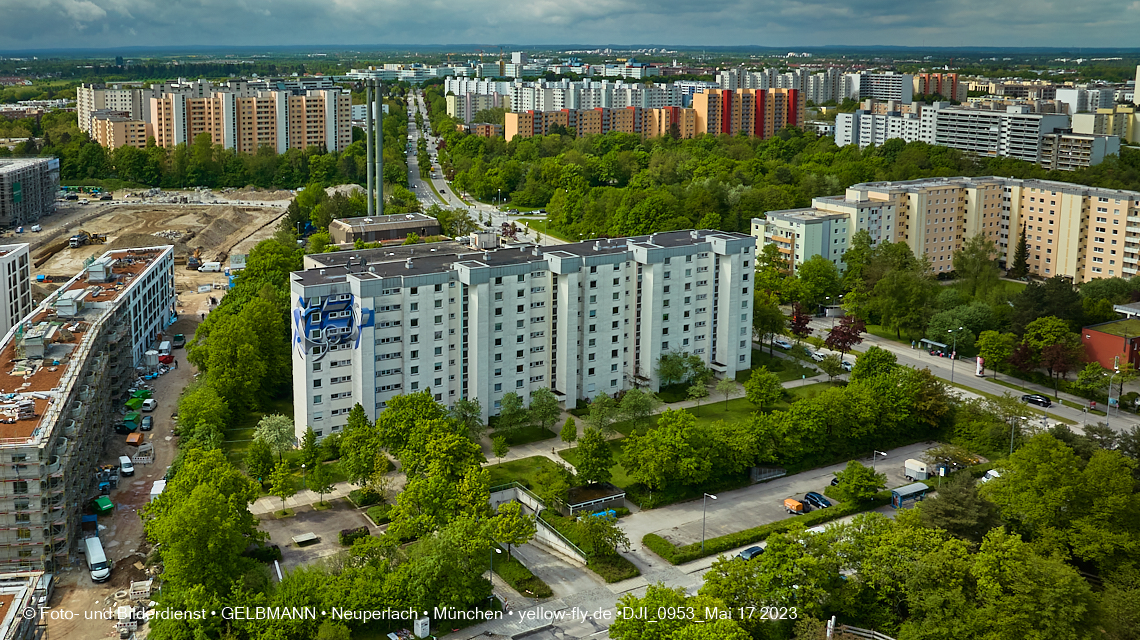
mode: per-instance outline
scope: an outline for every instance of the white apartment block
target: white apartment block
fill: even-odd
[[[80,537],[80,517],[89,501],[98,495],[96,465],[112,427],[121,416],[140,367],[147,365],[144,355],[175,314],[173,246],[108,251],[58,289],[0,339],[0,355],[6,363],[0,386],[14,393],[0,404],[0,478],[0,508],[6,524],[0,528],[0,573],[44,569],[55,572],[69,565]]]
[[[497,413],[504,393],[517,392],[528,404],[531,391],[549,387],[567,407],[602,393],[612,394],[635,385],[658,390],[657,365],[661,354],[675,350],[697,354],[719,375],[730,377],[750,367],[751,315],[755,241],[750,235],[701,230],[669,232],[630,238],[597,240],[544,248],[524,244],[482,252],[451,242],[305,256],[306,270],[292,274],[294,402],[298,439],[309,425],[322,437],[341,430],[353,405],[359,402],[373,420],[396,395],[430,389],[436,400],[449,406],[462,397],[479,398],[485,418]]]
[[[799,266],[817,254],[828,258],[842,271],[847,266],[842,258],[849,245],[850,237],[849,228],[853,225],[851,216],[840,213],[831,213],[810,208],[769,212],[765,218],[751,218],[751,235],[756,238],[758,251],[766,244],[774,243],[795,274]]]
[[[510,108],[510,97],[498,94],[482,94],[468,93],[459,95],[449,94],[445,96],[446,107],[448,115],[469,124],[473,121],[475,114],[486,109],[497,108]]]
[[[29,245],[25,243],[9,245],[0,245],[0,277],[3,277],[3,282],[0,286],[0,334],[6,333],[21,319],[28,315],[32,310]]]

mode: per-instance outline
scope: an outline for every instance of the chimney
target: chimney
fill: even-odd
[[[594,244],[594,249],[595,251],[599,251],[601,247],[601,242],[597,239]]]
[[[411,269],[412,267],[412,260],[410,257],[406,259],[405,266],[406,269]]]

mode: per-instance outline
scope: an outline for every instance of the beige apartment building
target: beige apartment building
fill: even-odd
[[[612,131],[638,134],[645,138],[673,134],[675,123],[677,135],[682,138],[693,138],[698,130],[698,118],[695,109],[676,107],[653,108],[633,107],[618,108],[566,109],[555,111],[533,111],[509,112],[505,114],[504,136],[508,142],[516,136],[529,137],[548,134],[553,125],[560,125],[575,131],[578,137],[608,133]]]
[[[144,121],[130,118],[120,115],[111,115],[99,114],[92,117],[90,134],[93,140],[105,148],[111,150],[125,146],[135,147],[141,149],[146,147],[147,138],[150,134],[148,126]]]
[[[996,243],[999,261],[1007,264],[1012,261],[1022,227],[1027,237],[1029,272],[1044,277],[1066,274],[1078,282],[1104,277],[1132,277],[1140,266],[1140,192],[1119,191],[1053,181],[1007,179],[996,177],[962,177],[856,184],[842,196],[815,198],[810,209],[769,212],[766,219],[753,219],[753,233],[762,245],[771,241],[784,248],[789,244],[781,220],[829,225],[828,233],[799,231],[802,242],[797,244],[796,261],[803,261],[814,255],[824,255],[843,268],[835,248],[848,245],[852,234],[861,229],[868,230],[874,242],[905,242],[916,255],[928,257],[934,274],[953,271],[953,255],[968,238],[981,234]],[[844,214],[851,224],[838,224],[826,214]]]

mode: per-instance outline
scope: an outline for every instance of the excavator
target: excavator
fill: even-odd
[[[89,244],[104,244],[107,240],[107,234],[93,234],[80,229],[77,234],[69,238],[69,248],[77,248]]]
[[[196,271],[201,265],[201,255],[200,257],[201,249],[199,248],[195,248],[192,254],[188,255],[186,263],[186,269]]]

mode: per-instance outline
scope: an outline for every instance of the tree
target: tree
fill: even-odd
[[[578,521],[577,526],[580,537],[592,556],[607,557],[617,555],[618,546],[628,549],[630,545],[629,539],[618,525],[618,517],[602,513],[587,516]]]
[[[413,232],[409,232],[406,237],[402,244],[403,245],[412,245],[422,243],[423,241],[417,233]]]
[[[523,404],[522,396],[514,392],[508,392],[501,398],[500,411],[496,425],[496,432],[508,433],[524,426],[528,422],[530,417],[527,409]]]
[[[979,292],[989,291],[997,285],[1000,274],[996,257],[998,253],[997,248],[993,241],[978,233],[968,239],[952,257],[952,265],[959,279],[963,283],[968,294],[972,298],[977,296]]]
[[[623,419],[633,422],[635,426],[646,427],[650,417],[663,403],[652,393],[635,387],[625,391],[619,404],[619,413]]]
[[[818,367],[829,376],[829,382],[833,381],[834,377],[841,375],[844,371],[843,362],[840,356],[836,354],[829,354],[824,357],[822,361],[818,363]]]
[[[255,438],[252,443],[246,457],[247,471],[249,476],[263,485],[268,481],[274,466],[272,459],[272,452],[270,446],[262,439]]]
[[[737,387],[735,380],[728,377],[724,377],[716,384],[716,391],[724,396],[725,400],[725,412],[728,408],[728,399],[731,394],[735,392]]]
[[[282,511],[285,511],[285,500],[296,494],[296,487],[287,464],[283,462],[279,462],[274,469],[270,477],[271,485],[271,495],[278,497],[282,500]]]
[[[279,414],[273,414],[261,418],[255,428],[254,433],[254,440],[260,439],[267,443],[270,447],[279,457],[279,461],[283,459],[283,453],[293,448],[296,442],[295,429],[292,418]]]
[[[1045,367],[1049,373],[1051,378],[1054,378],[1055,398],[1059,400],[1058,379],[1063,378],[1079,364],[1078,355],[1071,346],[1062,344],[1055,344],[1047,347],[1042,350],[1040,358],[1041,365]]]
[[[333,485],[331,473],[327,465],[318,462],[307,475],[307,485],[310,491],[318,493],[319,497],[319,503],[324,504],[323,496],[332,491]]]
[[[892,353],[877,346],[873,346],[857,358],[851,372],[850,379],[856,381],[890,373],[897,368],[897,357]]]
[[[162,549],[164,580],[178,591],[198,588],[211,595],[228,593],[232,583],[254,567],[255,562],[241,556],[251,541],[263,540],[266,535],[258,530],[257,520],[247,507],[259,496],[257,485],[230,464],[221,450],[188,449],[182,453],[178,471],[168,483],[165,491],[143,508],[142,515],[148,540]]]
[[[631,592],[624,595],[617,602],[617,611],[644,612],[648,615],[618,615],[609,629],[609,636],[615,640],[748,640],[750,636],[736,619],[716,618],[711,612],[731,611],[726,603],[703,594],[688,597],[682,587],[668,588],[662,582],[648,584],[644,597],[638,597]],[[690,612],[694,615],[676,615],[676,612]],[[749,616],[735,616],[747,620]]]
[[[929,272],[928,264],[910,269],[894,269],[886,273],[874,286],[868,302],[868,310],[878,315],[880,319],[880,324],[893,330],[900,339],[904,330],[910,335],[921,335],[930,317],[933,303],[940,288]]]
[[[573,417],[569,417],[564,424],[560,433],[560,439],[569,446],[573,446],[573,444],[578,438],[576,422]]]
[[[862,336],[866,327],[863,321],[852,316],[844,316],[835,327],[831,329],[825,341],[826,346],[845,355],[855,346],[862,342]]]
[[[312,427],[307,427],[301,443],[301,463],[308,468],[313,468],[319,461],[319,450],[317,444],[316,435]]]
[[[782,397],[784,390],[778,375],[768,370],[764,365],[759,368],[753,370],[749,379],[744,385],[747,399],[761,409],[776,402]]]
[[[499,459],[500,463],[502,458],[509,453],[510,447],[505,436],[496,436],[492,438],[492,452],[495,457]]]
[[[561,414],[561,409],[557,398],[549,388],[541,387],[531,392],[531,400],[529,409],[531,419],[539,422],[543,429],[546,429],[554,424]]]
[[[497,516],[493,519],[492,530],[492,538],[495,542],[508,545],[507,554],[510,555],[511,545],[523,545],[533,538],[537,530],[534,516],[523,513],[521,503],[514,501],[501,503],[497,509]]]
[[[1022,224],[1016,246],[1012,264],[1007,271],[1007,276],[1011,278],[1020,279],[1025,278],[1028,274],[1028,247],[1026,231],[1026,226]]]
[[[579,462],[576,468],[579,477],[588,484],[608,482],[612,476],[611,469],[613,465],[612,451],[602,432],[596,428],[590,427],[584,431],[578,448]]]
[[[809,310],[817,310],[829,297],[836,299],[841,291],[841,278],[836,264],[826,257],[816,254],[797,267],[792,288],[794,297]]]
[[[589,413],[586,418],[586,424],[604,434],[613,433],[613,425],[621,414],[617,401],[604,392],[598,394],[591,402],[589,406]]]
[[[773,350],[772,341],[776,336],[783,332],[787,325],[787,319],[779,307],[777,297],[769,292],[762,290],[758,285],[754,295],[753,314],[752,318],[754,338],[761,343],[767,339],[771,355]]]
[[[713,469],[713,462],[703,449],[716,447],[696,426],[696,419],[692,413],[682,410],[667,409],[660,414],[656,428],[641,434],[635,433],[624,439],[622,464],[631,478],[653,490],[658,490],[670,483],[697,484],[706,480]]]
[[[809,325],[811,317],[799,302],[794,303],[792,312],[788,319],[788,326],[793,335],[801,339],[805,338],[811,334],[813,330]]]
[[[1008,361],[1016,346],[1016,337],[1012,334],[988,330],[981,333],[975,343],[984,364],[993,370],[996,379],[997,367]]]
[[[943,482],[934,497],[924,500],[919,506],[919,512],[923,525],[932,528],[944,530],[956,537],[980,544],[985,534],[1001,522],[1000,516],[997,506],[979,495],[975,481],[968,473],[959,472],[951,476],[948,481]]]
[[[476,441],[481,439],[486,430],[486,426],[482,420],[482,410],[480,402],[477,398],[471,398],[463,397],[456,401],[451,408],[451,414],[454,419],[462,424],[466,427],[471,438]]]
[[[186,388],[179,399],[177,433],[184,441],[192,440],[207,448],[221,448],[224,431],[229,422],[230,411],[227,403],[212,386],[203,381],[196,381]]]
[[[695,400],[696,402],[697,415],[699,416],[700,400],[709,396],[709,391],[707,387],[704,383],[693,383],[688,389],[687,395],[690,400]]]
[[[340,444],[341,461],[340,467],[348,476],[350,482],[359,486],[364,486],[372,480],[377,470],[377,458],[380,448],[381,440],[376,428],[368,419],[358,402],[350,411],[346,426],[342,432]]]
[[[687,369],[684,354],[678,351],[668,351],[670,352],[662,353],[658,361],[657,372],[661,385],[666,386],[682,382],[685,378],[687,374]]]
[[[865,466],[857,461],[850,461],[844,470],[835,474],[839,481],[832,493],[841,501],[859,503],[869,501],[886,486],[886,474],[877,474],[873,468]]]

